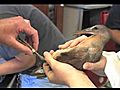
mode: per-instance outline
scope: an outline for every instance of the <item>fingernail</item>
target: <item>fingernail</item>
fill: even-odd
[[[46,51],[45,50],[44,55],[49,53]]]
[[[57,46],[60,48],[62,45]]]
[[[84,69],[87,69],[87,65],[85,63],[83,66]]]

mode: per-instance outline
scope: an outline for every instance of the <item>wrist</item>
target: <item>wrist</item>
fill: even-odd
[[[88,87],[95,87],[95,86],[84,72],[78,71],[78,73],[76,75],[72,76],[70,80],[68,80],[67,85],[72,88],[74,87],[78,88],[77,87],[81,88],[79,87],[83,88]]]

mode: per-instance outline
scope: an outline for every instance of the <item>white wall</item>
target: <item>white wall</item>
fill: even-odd
[[[73,8],[69,7],[64,7],[64,11],[63,20],[63,35],[69,39],[74,38],[73,35],[74,33],[78,31],[78,29],[81,29],[81,22],[82,18],[81,20],[82,12],[81,14],[80,9]]]

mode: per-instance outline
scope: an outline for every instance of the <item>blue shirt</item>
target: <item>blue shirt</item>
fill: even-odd
[[[0,56],[6,60],[11,60],[9,59],[13,58],[20,53],[20,52],[15,49],[12,48],[6,45],[2,44],[0,44]]]

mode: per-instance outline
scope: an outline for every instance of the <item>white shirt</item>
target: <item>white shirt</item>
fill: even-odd
[[[115,88],[120,88],[120,51],[116,53],[114,52],[109,52],[103,51],[103,56],[105,56],[107,60],[107,62],[105,68],[105,73],[107,76],[110,82],[112,87]]]

